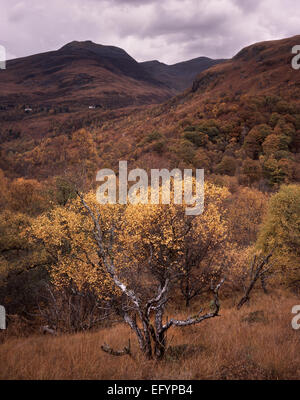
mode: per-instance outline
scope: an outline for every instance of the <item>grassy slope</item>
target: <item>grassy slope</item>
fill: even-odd
[[[300,379],[300,344],[298,338],[299,333],[291,328],[291,307],[299,302],[296,296],[277,291],[268,296],[256,295],[251,304],[238,311],[232,306],[232,300],[224,300],[221,317],[205,322],[195,327],[171,329],[168,334],[169,348],[166,360],[158,364],[154,361],[145,361],[138,351],[136,341],[126,325],[118,325],[98,332],[72,335],[64,335],[60,337],[36,336],[25,338],[10,338],[0,346],[0,379]],[[106,341],[114,348],[123,348],[130,336],[135,359],[127,357],[115,357],[102,352],[99,347]],[[258,319],[251,323],[243,321],[244,317],[257,310],[263,310],[266,319]],[[187,313],[173,311],[171,315],[183,316]]]

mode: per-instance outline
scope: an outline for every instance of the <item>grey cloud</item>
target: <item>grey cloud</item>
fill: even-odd
[[[122,5],[128,4],[126,5],[132,5],[141,6],[145,4],[160,2],[159,0],[111,0],[111,2]]]
[[[73,40],[92,40],[98,43],[115,45],[123,48],[131,55],[139,61],[158,59],[164,62],[172,63],[204,55],[215,58],[227,58],[232,56],[243,47],[257,41],[276,39],[299,34],[300,4],[297,0],[218,0],[87,0],[48,0],[0,0],[0,44],[5,45],[8,55],[22,56],[55,49]]]
[[[255,12],[259,6],[262,1],[263,0],[250,0],[252,1],[246,0],[233,0],[233,3],[244,12]]]

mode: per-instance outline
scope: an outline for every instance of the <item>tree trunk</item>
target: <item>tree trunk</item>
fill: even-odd
[[[186,296],[186,300],[185,304],[187,308],[190,306],[190,299],[188,295]]]
[[[154,350],[156,359],[159,360],[160,360],[164,357],[166,348],[166,341],[165,332],[161,332],[161,333],[157,335],[157,338],[155,342],[155,348]]]
[[[263,276],[261,276],[261,285],[264,293],[267,294],[268,294],[268,291],[266,285],[265,277]]]

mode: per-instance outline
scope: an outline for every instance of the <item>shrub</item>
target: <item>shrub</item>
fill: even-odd
[[[241,180],[245,180],[244,184],[245,183],[250,184],[261,179],[262,175],[262,168],[259,161],[247,158],[243,163],[242,165],[241,172],[242,175]]]
[[[271,157],[271,158],[266,159],[263,164],[263,174],[264,176],[267,180],[270,186],[275,186],[273,185],[279,184],[283,182],[285,177],[283,170],[280,167],[277,160],[276,159]]]
[[[276,125],[278,121],[281,117],[280,114],[274,112],[273,114],[272,112],[272,114],[269,121],[269,125],[274,128]]]
[[[151,143],[156,140],[158,140],[162,137],[161,133],[157,132],[158,131],[154,131],[150,133],[149,133],[143,141],[143,143]]]
[[[184,133],[184,138],[188,140],[194,144],[198,147],[203,146],[207,143],[208,139],[207,135],[205,133],[201,132],[192,131],[188,131]]]
[[[265,255],[269,252],[273,252],[274,258],[273,263],[284,272],[283,279],[289,282],[300,281],[300,276],[299,272],[300,266],[300,185],[285,185],[280,188],[279,192],[272,196],[269,203],[267,214],[265,218],[258,238],[257,247],[262,250]]]
[[[295,168],[294,162],[292,160],[284,159],[277,160],[276,158],[270,157],[264,161],[263,166],[263,173],[264,177],[268,180],[268,183],[272,186],[274,186],[285,182],[286,183],[290,182],[293,179]]]
[[[258,159],[258,157],[262,150],[261,146],[264,140],[272,131],[270,127],[268,125],[264,124],[260,124],[252,128],[246,137],[244,143],[243,147],[248,157],[255,159]]]
[[[170,146],[169,150],[175,153],[179,159],[185,162],[186,163],[192,163],[193,159],[195,155],[195,149],[192,143],[189,141],[185,139],[178,139],[180,140],[175,140],[171,146]]]
[[[228,156],[225,155],[222,159],[222,161],[216,166],[216,170],[214,170],[218,173],[225,175],[233,176],[235,174],[236,166],[236,160],[234,157]]]

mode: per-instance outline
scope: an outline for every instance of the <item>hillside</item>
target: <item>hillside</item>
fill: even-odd
[[[113,119],[94,130],[95,144],[101,154],[98,165],[108,165],[116,169],[119,158],[126,159],[133,164],[144,168],[161,167],[171,168],[175,166],[204,168],[207,174],[228,175],[237,178],[241,184],[256,184],[261,188],[272,187],[284,182],[300,181],[299,159],[300,141],[300,105],[299,101],[300,72],[291,68],[291,48],[300,41],[300,36],[286,39],[255,44],[243,49],[231,59],[219,65],[214,66],[198,75],[191,89],[169,100],[163,104],[149,107],[139,112],[128,112],[127,117]]]
[[[1,141],[6,141],[7,132],[14,131],[9,136],[9,140],[13,140],[16,135],[30,135],[41,138],[58,125],[69,125],[76,128],[84,125],[83,121],[98,118],[102,120],[107,118],[102,114],[127,107],[133,107],[156,103],[161,103],[192,84],[192,76],[213,64],[213,60],[202,58],[173,66],[166,66],[167,70],[176,72],[168,73],[166,78],[165,71],[152,70],[146,67],[147,63],[139,63],[129,55],[121,48],[96,44],[90,41],[80,42],[74,41],[67,44],[58,50],[8,61],[6,70],[0,70],[0,81],[1,85],[0,100]]]
[[[121,48],[96,44],[90,41],[80,42],[75,41],[67,44],[58,50],[8,61],[6,70],[1,70],[0,79],[1,84],[0,103],[2,108],[16,108],[28,105],[36,111],[43,107],[74,107],[78,109],[95,103],[105,109],[110,109],[132,105],[138,105],[161,102],[174,94],[191,86],[194,77],[200,72],[221,61],[222,60],[213,60],[203,57],[169,66],[158,62],[151,62],[139,63],[129,55]]]
[[[114,357],[99,350],[101,345],[106,342],[117,348],[123,348],[127,338],[132,336],[128,327],[120,323],[100,330],[56,337],[44,336],[14,337],[0,345],[0,379],[96,379],[116,379],[167,380],[208,379],[261,380],[300,379],[299,362],[299,347],[298,332],[290,329],[290,310],[298,300],[295,294],[286,295],[277,291],[269,297],[256,295],[252,304],[238,313],[231,305],[222,303],[222,316],[218,318],[190,329],[172,330],[172,340],[167,351],[167,361],[163,363],[148,362],[140,355],[137,343],[132,339],[134,359],[130,357]],[[272,309],[272,318],[251,321],[250,317],[262,309],[265,310],[263,315],[269,316],[268,309]],[[195,314],[198,310],[195,305],[192,309]],[[180,316],[185,316],[184,312],[179,312]],[[19,353],[14,352],[17,346]],[[232,331],[240,334],[232,335]]]
[[[298,36],[287,39],[255,44],[245,48],[230,60],[210,68],[197,76],[191,89],[158,105],[117,109],[113,111],[99,109],[92,112],[78,112],[70,115],[68,120],[47,114],[44,118],[44,128],[41,124],[43,120],[32,115],[26,116],[33,126],[31,136],[11,120],[11,130],[2,128],[1,161],[0,167],[11,176],[21,175],[43,178],[59,174],[67,168],[81,168],[87,164],[92,178],[97,169],[102,165],[116,168],[119,159],[127,159],[133,164],[148,168],[157,167],[190,166],[205,169],[207,174],[236,175],[241,183],[257,182],[261,185],[275,185],[279,183],[299,180],[299,152],[300,108],[299,101],[300,73],[291,67],[291,48],[300,40]],[[154,84],[146,73],[141,76],[140,66],[120,50],[114,50],[127,60],[123,67],[109,58],[115,72],[117,68],[141,81],[141,85],[149,85],[154,91]],[[71,55],[81,51],[81,44],[71,44],[57,52],[65,58],[67,53]],[[82,141],[88,146],[85,152],[79,147]],[[74,131],[84,127],[88,129],[80,133]],[[125,77],[127,85],[134,78]],[[47,124],[53,127],[47,134]],[[99,52],[106,52],[100,45]],[[136,67],[129,70],[131,63]]]
[[[226,60],[215,60],[205,57],[199,57],[194,59],[178,63],[172,65],[168,65],[160,62],[156,60],[141,63],[144,69],[150,74],[157,80],[162,82],[170,88],[178,91],[182,91],[191,86],[194,80],[199,73],[215,65],[225,61]]]
[[[28,104],[35,108],[43,106],[87,106],[95,103],[107,108],[113,108],[135,104],[140,104],[160,101],[170,96],[170,91],[152,77],[131,57],[123,50],[116,47],[99,45],[88,41],[86,42],[71,42],[58,50],[9,61],[6,70],[0,72],[1,86],[0,104],[5,105],[11,104],[15,107],[19,105]]]
[[[293,46],[298,43],[300,39],[300,35],[285,39],[256,43],[244,48],[235,55],[232,59],[225,62],[210,69],[209,73],[203,72],[195,79],[192,91],[209,92],[210,95],[217,95],[223,92],[230,94],[237,93],[250,95],[265,94],[270,93],[287,97],[288,95],[297,93],[300,82],[300,75],[291,66],[291,60],[293,56],[291,52]]]

